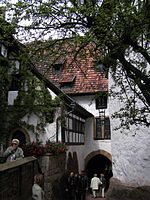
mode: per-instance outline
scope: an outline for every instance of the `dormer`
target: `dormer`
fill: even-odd
[[[99,72],[107,78],[108,78],[108,73],[105,66],[104,65],[101,61],[94,61],[94,69],[98,72]]]
[[[61,59],[59,59],[56,61],[55,62],[53,65],[53,72],[54,74],[58,74],[58,75],[62,73],[60,72],[62,72],[65,61],[66,60],[59,58]]]
[[[70,75],[66,74],[66,76],[64,75],[63,77],[59,82],[61,89],[63,89],[72,88],[76,77],[75,75]]]

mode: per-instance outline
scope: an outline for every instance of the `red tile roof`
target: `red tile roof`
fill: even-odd
[[[94,66],[94,60],[92,57],[84,58],[82,57],[74,59],[72,54],[67,53],[69,54],[67,56],[62,58],[62,56],[60,57],[61,59],[57,58],[54,63],[57,64],[62,64],[63,66],[61,70],[55,71],[55,68],[50,64],[51,59],[55,59],[53,58],[54,56],[50,58],[48,54],[51,54],[50,50],[48,50],[43,52],[38,52],[38,55],[36,55],[36,60],[35,64],[38,70],[49,80],[59,88],[63,90],[65,93],[74,95],[78,94],[95,93],[102,91],[108,91],[108,80],[105,76],[104,73],[98,71]]]
[[[55,73],[53,69],[51,68],[48,69],[45,65],[37,66],[40,71],[51,81],[58,87],[68,94],[77,94],[94,93],[102,91],[107,91],[108,89],[108,80],[109,79],[105,78],[104,74],[97,71],[96,70],[93,66],[93,65],[92,61],[88,61],[87,63],[82,63],[82,62],[77,64],[75,63],[70,64],[72,65],[68,65],[66,62],[65,65],[63,67],[62,71],[59,72],[61,73]],[[63,83],[70,83],[68,82],[72,83],[71,85],[67,87],[63,87],[62,84]]]

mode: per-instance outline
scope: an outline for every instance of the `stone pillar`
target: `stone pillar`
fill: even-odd
[[[46,199],[50,200],[54,200],[58,199],[61,200],[61,191],[60,180],[65,173],[65,165],[66,159],[66,155],[65,153],[63,154],[55,155],[51,154],[47,154],[40,157],[39,160],[40,167],[44,176],[44,190]]]

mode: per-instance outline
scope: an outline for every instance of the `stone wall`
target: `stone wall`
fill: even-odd
[[[111,178],[110,182],[110,186],[106,194],[106,196],[108,199],[115,200],[149,200],[150,198],[150,186],[132,187],[129,185],[123,183],[119,180],[114,178]]]
[[[34,173],[35,175],[38,171],[38,166],[37,159],[32,157],[28,157],[26,158],[25,158],[8,163],[0,164],[0,200],[31,200],[32,189]]]
[[[46,199],[51,200],[60,200],[64,198],[65,184],[64,180],[65,170],[66,154],[62,154],[58,155],[47,154],[47,155],[42,156],[39,160],[40,167],[44,176],[44,190]]]

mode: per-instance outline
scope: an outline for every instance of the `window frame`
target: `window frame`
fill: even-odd
[[[53,68],[53,73],[58,75],[61,74],[63,68],[63,64],[61,63],[56,63],[54,64],[52,70]]]
[[[102,93],[104,94],[99,95],[95,100],[96,109],[106,109],[107,108],[108,98],[108,94],[106,93]]]
[[[66,116],[66,124],[63,128],[62,135],[63,133],[62,137],[62,141],[68,145],[83,145],[85,141],[85,119],[83,119],[80,117],[76,115],[71,114],[71,115]]]
[[[105,117],[105,121],[104,122],[104,118],[100,117],[96,117],[94,120],[95,124],[94,122],[94,139],[97,140],[110,140],[111,138],[111,134],[110,123],[110,119],[107,115],[107,117]],[[97,130],[98,128],[102,130],[101,131],[98,135],[98,131],[100,130]],[[100,123],[98,124],[97,123],[99,119]],[[99,127],[97,126],[99,125]],[[100,124],[101,123],[103,124]]]
[[[19,91],[20,89],[21,81],[20,83],[20,78],[21,78],[20,74],[12,74],[11,83],[9,89],[9,91]]]

